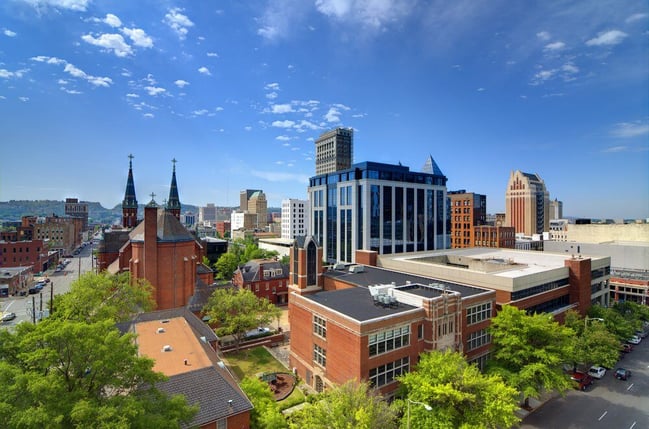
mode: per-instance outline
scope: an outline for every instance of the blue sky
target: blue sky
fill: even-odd
[[[504,211],[506,185],[512,169],[540,174],[552,197],[564,202],[564,215],[600,218],[649,218],[649,6],[645,0],[529,1],[306,0],[244,1],[209,1],[5,0],[0,3],[0,200],[81,198],[111,207],[122,201],[128,168],[128,154],[132,152],[137,199],[145,204],[153,191],[159,203],[167,196],[175,157],[181,203],[237,206],[240,189],[264,189],[271,206],[279,206],[283,198],[306,198],[307,179],[314,174],[314,138],[337,125],[355,128],[355,161],[399,162],[419,172],[430,153],[448,178],[448,187],[486,194],[489,213]]]

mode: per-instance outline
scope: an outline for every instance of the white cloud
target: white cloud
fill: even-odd
[[[270,83],[264,86],[264,90],[280,91],[280,87],[278,83]]]
[[[28,3],[37,8],[44,8],[49,7],[67,9],[79,11],[85,11],[87,7],[91,0],[22,0]]]
[[[625,21],[627,23],[629,23],[644,19],[648,17],[649,15],[649,14],[645,13],[637,13],[628,17]]]
[[[122,23],[121,21],[116,15],[108,13],[104,19],[102,21],[112,27],[117,28],[121,27]]]
[[[194,23],[185,15],[181,13],[184,9],[178,8],[171,8],[165,16],[164,23],[174,30],[181,40],[185,39],[188,32],[188,28],[194,26]]]
[[[96,86],[109,87],[113,83],[111,78],[107,77],[100,77],[89,75],[82,70],[62,59],[56,57],[40,56],[30,58],[33,61],[50,64],[59,65],[65,65],[64,71],[74,77],[83,79]]]
[[[246,131],[251,131],[252,129],[252,127],[250,126],[245,126],[244,129]]]
[[[225,108],[219,106],[215,108],[215,111],[218,112],[225,110],[223,109]]]
[[[29,97],[27,97],[21,96],[23,97],[18,97],[19,100],[23,102],[27,102],[29,101]]]
[[[209,57],[219,57],[219,55],[217,53],[213,52],[208,52],[206,55]]]
[[[68,81],[64,79],[60,79],[56,82],[61,85],[65,85],[68,84]]]
[[[127,28],[122,28],[120,31],[124,34],[130,38],[134,45],[140,47],[149,48],[153,47],[153,41],[151,37],[147,35],[145,31],[141,29],[135,28],[131,29]]]
[[[207,114],[208,112],[208,110],[204,109],[199,109],[201,110],[196,110],[192,112],[194,115],[198,116],[202,116]]]
[[[0,94],[0,99],[4,99],[2,100],[6,99],[6,97],[1,95]]]
[[[154,118],[154,114],[150,113],[145,113],[144,112],[143,117],[148,118]]]
[[[281,136],[278,136],[274,139],[281,141],[289,141],[292,139],[288,136],[284,135],[279,135]]]
[[[97,37],[95,37],[89,34],[82,36],[82,40],[90,44],[101,47],[114,53],[118,57],[125,57],[133,54],[130,44],[129,46],[125,41],[123,37],[119,34],[104,33]]]
[[[298,124],[296,124],[294,128],[296,128],[299,132],[303,132],[308,129],[309,130],[316,130],[321,129],[321,127],[309,121],[305,120],[301,120]]]
[[[621,146],[613,146],[605,149],[601,152],[608,153],[613,153],[624,152],[628,150],[628,147],[623,145],[619,145]]]
[[[573,64],[571,63],[566,63],[561,67],[561,71],[562,71],[569,74],[574,74],[579,72],[579,68]]]
[[[65,92],[69,94],[76,95],[82,94],[82,92],[77,90],[71,90],[64,87],[61,87],[60,89]]]
[[[148,94],[152,96],[156,96],[158,95],[166,92],[166,89],[159,87],[149,86],[144,87]]]
[[[324,116],[327,121],[331,123],[336,122],[340,122],[340,112],[337,108],[333,107],[332,106]]]
[[[534,86],[540,85],[550,80],[558,77],[563,79],[565,82],[570,81],[576,79],[575,74],[579,73],[579,68],[571,62],[567,62],[558,68],[541,70],[534,75],[530,84]]]
[[[649,134],[649,124],[645,123],[635,122],[624,122],[622,123],[617,123],[614,127],[610,134],[615,137],[622,138],[628,138],[640,136],[644,135]]]
[[[550,39],[551,37],[550,33],[546,31],[541,31],[537,33],[536,34],[537,38],[538,38],[543,41],[546,41]]]
[[[622,31],[616,30],[612,30],[605,32],[601,33],[596,37],[587,41],[585,45],[592,46],[609,46],[616,45],[622,42],[628,35]]]
[[[282,121],[275,121],[270,124],[274,127],[283,128],[291,128],[295,126],[295,122],[290,120],[286,120]]]
[[[15,32],[10,30],[5,28],[4,30],[3,28],[3,34],[8,37],[14,37],[18,34]]]
[[[199,73],[210,76],[211,74],[211,73],[207,67],[203,66],[198,69],[198,71]]]
[[[129,70],[122,68],[122,70],[121,75],[125,77],[131,77],[132,75],[132,74]]]
[[[342,21],[349,21],[353,23],[359,23],[366,27],[376,29],[380,29],[391,23],[398,21],[407,16],[413,11],[416,5],[416,1],[410,0],[316,0],[316,9],[321,13],[329,17]]]
[[[129,93],[125,96],[128,98],[139,98],[139,95],[134,93]]]
[[[190,83],[184,80],[179,79],[174,82],[174,84],[180,88],[184,88],[185,86],[190,85]]]
[[[278,97],[278,93],[276,92],[271,92],[266,94],[266,98],[270,99],[271,100],[276,99]]]
[[[565,48],[565,43],[560,41],[559,41],[551,43],[550,43],[545,46],[544,49],[544,50],[549,51],[556,51],[561,50]]]
[[[15,71],[9,71],[5,69],[0,69],[0,78],[6,78],[4,79],[15,78],[20,78],[29,70],[23,69]]]
[[[277,114],[283,114],[287,113],[294,112],[294,110],[290,104],[275,104],[277,105],[272,105],[272,113]]]
[[[486,91],[486,89],[482,87],[478,88],[477,89],[478,92],[482,92]]]

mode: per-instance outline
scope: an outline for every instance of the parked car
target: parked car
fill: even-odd
[[[627,369],[623,368],[617,368],[615,373],[615,377],[619,380],[627,380],[630,376],[631,378],[631,371]]]
[[[592,385],[593,381],[591,376],[582,372],[574,371],[570,377],[575,383],[574,385],[576,389],[583,391],[587,390],[588,387]]]
[[[592,377],[597,379],[601,379],[604,376],[606,372],[606,368],[599,366],[593,366],[589,369],[588,374]]]
[[[31,294],[36,294],[40,291],[34,287],[30,288],[29,287],[28,293]]]
[[[257,327],[259,328],[246,332],[245,337],[248,338],[252,337],[261,336],[270,332],[270,329],[266,327]]]
[[[636,330],[635,335],[642,339],[646,338],[649,333],[648,331],[637,331]]]
[[[628,353],[632,351],[633,350],[633,346],[630,344],[622,344],[621,347],[621,351],[625,353]]]
[[[641,338],[639,336],[635,335],[634,334],[631,338],[627,339],[627,342],[635,345],[639,344],[641,342]]]
[[[16,318],[16,314],[12,312],[7,312],[9,313],[4,313],[1,320],[4,322],[9,321],[10,321]]]

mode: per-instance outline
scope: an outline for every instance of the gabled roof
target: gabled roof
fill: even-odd
[[[199,426],[233,415],[248,411],[253,408],[252,404],[242,392],[227,380],[223,370],[215,367],[207,367],[198,370],[172,376],[167,381],[156,384],[158,389],[172,395],[181,394],[185,396],[189,405],[199,404],[199,411],[188,427]]]
[[[191,234],[173,214],[163,209],[158,209],[157,214],[157,241],[174,242],[195,241],[195,237]],[[131,241],[144,241],[145,221],[142,221],[134,228],[130,234]]]
[[[289,266],[281,264],[281,262],[273,260],[262,259],[260,260],[252,260],[237,269],[241,272],[244,281],[245,283],[264,280],[263,271],[266,270],[282,270],[282,275],[273,275],[272,278],[281,278],[288,277],[289,273]]]

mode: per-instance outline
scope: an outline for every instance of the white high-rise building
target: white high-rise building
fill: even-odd
[[[304,236],[309,234],[308,231],[310,208],[309,200],[290,199],[282,200],[281,213],[281,239],[294,239],[298,236]]]

